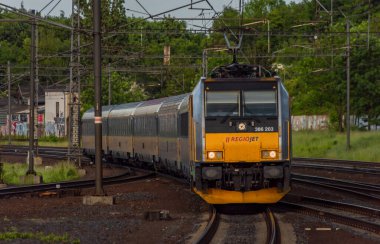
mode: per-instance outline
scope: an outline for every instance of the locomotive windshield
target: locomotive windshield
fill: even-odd
[[[243,111],[244,115],[242,116],[276,116],[276,95],[275,91],[243,91]]]
[[[239,116],[240,112],[239,110],[240,106],[240,92],[238,91],[213,91],[211,92],[206,92],[206,116]]]
[[[241,117],[264,116],[266,117],[277,116],[277,107],[276,90],[244,90],[242,91],[206,91],[206,117],[217,117],[222,116]]]

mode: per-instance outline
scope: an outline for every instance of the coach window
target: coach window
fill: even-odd
[[[239,110],[240,92],[238,91],[207,91],[206,94],[206,116],[239,116]]]
[[[243,97],[244,103],[243,110],[244,116],[276,116],[277,114],[276,103],[276,91],[244,91],[243,93]]]

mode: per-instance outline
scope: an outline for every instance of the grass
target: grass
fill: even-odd
[[[51,167],[39,166],[35,166],[35,169],[38,175],[41,175],[44,183],[50,183],[71,180],[78,179],[79,177],[78,171],[75,165],[71,163],[65,162],[61,162]],[[20,176],[24,176],[28,169],[28,165],[19,163],[4,163],[3,170],[3,179],[4,183],[12,185],[17,185],[21,184],[20,181]]]
[[[364,131],[366,132],[356,131],[351,132],[351,147],[349,151],[346,150],[346,133],[340,133],[329,131],[299,131],[297,132],[293,132],[293,157],[308,157],[327,158],[340,159],[364,161],[380,162],[380,132]]]
[[[67,138],[63,137],[49,136],[43,136],[38,139],[38,144],[39,146],[58,147],[66,147],[68,146],[68,142]],[[12,136],[11,139],[11,144],[14,145],[21,146],[25,146],[29,145],[28,137],[24,136]],[[0,145],[8,145],[8,138],[7,136],[4,136],[0,137]]]
[[[80,243],[80,240],[78,239],[71,240],[68,234],[66,233],[63,235],[50,234],[46,234],[42,232],[19,232],[14,228],[11,230],[6,232],[0,233],[0,240],[5,241],[9,241],[21,239],[35,240],[36,241],[50,243]]]

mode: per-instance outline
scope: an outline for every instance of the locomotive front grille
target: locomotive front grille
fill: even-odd
[[[263,168],[261,164],[256,164],[251,167],[235,167],[231,165],[223,170],[223,176],[221,184],[221,188],[226,190],[245,191],[253,190],[262,188],[264,179],[263,176]]]
[[[237,164],[204,165],[200,166],[196,171],[200,177],[198,177],[197,188],[200,189],[214,188],[235,191],[251,191],[278,186],[279,181],[282,181],[284,176],[283,171],[284,164],[271,165],[263,163],[254,163],[247,165],[246,163],[242,164],[236,163]]]

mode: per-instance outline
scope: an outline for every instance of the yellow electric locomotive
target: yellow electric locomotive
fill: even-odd
[[[210,78],[202,78],[191,93],[148,101],[103,107],[103,152],[105,157],[125,161],[132,161],[136,165],[149,165],[153,168],[187,178],[190,182],[192,189],[206,201],[212,204],[247,203],[273,203],[279,201],[289,190],[291,149],[290,144],[290,124],[289,97],[280,79],[261,67],[234,63],[230,65],[218,67],[212,71]],[[82,117],[82,141],[85,154],[94,157],[94,138],[93,134],[94,112],[90,109]]]
[[[216,204],[239,203],[273,203],[279,201],[290,189],[290,160],[291,156],[289,95],[279,77],[274,76],[268,71],[259,66],[233,64],[215,69],[209,79],[202,79],[194,90],[191,97],[190,118],[191,149],[190,170],[195,192],[209,203]]]

